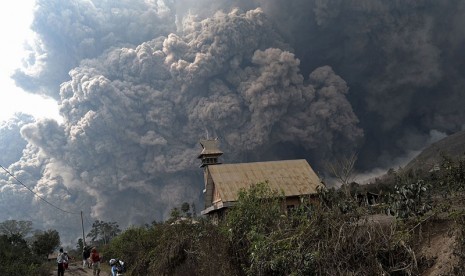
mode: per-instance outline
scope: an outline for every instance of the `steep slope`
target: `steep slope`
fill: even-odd
[[[431,145],[425,149],[416,157],[405,166],[404,171],[417,170],[428,171],[432,169],[442,160],[443,156],[454,158],[461,156],[465,153],[465,130],[453,134]]]

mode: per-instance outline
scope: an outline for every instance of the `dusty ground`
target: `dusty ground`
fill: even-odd
[[[91,268],[83,268],[82,266],[82,262],[73,261],[69,263],[69,268],[65,271],[64,275],[85,276],[92,276],[93,272]],[[104,271],[101,271],[100,276],[105,276],[109,275],[109,273]],[[57,272],[55,268],[50,274],[51,275],[57,275]]]
[[[460,193],[446,199],[440,199],[437,204],[439,205],[441,201],[444,203],[450,204],[450,210],[438,215],[438,220],[428,224],[427,231],[425,234],[426,239],[422,241],[421,245],[417,251],[420,258],[425,257],[431,264],[431,266],[425,270],[422,276],[438,276],[453,275],[451,272],[453,268],[458,266],[458,259],[454,253],[454,249],[456,246],[457,231],[455,223],[449,217],[450,213],[460,213],[465,211],[465,193]]]
[[[456,234],[452,221],[442,220],[438,220],[428,225],[428,228],[424,235],[420,245],[417,250],[417,257],[420,258],[426,259],[430,266],[422,273],[422,276],[430,276],[451,275],[452,268],[457,265],[457,259],[454,253]]]
[[[430,222],[424,226],[423,231],[419,239],[419,244],[415,251],[417,260],[427,260],[428,266],[420,276],[439,276],[454,275],[450,274],[453,267],[457,265],[457,259],[453,253],[456,239],[453,222],[449,220],[436,220],[438,221]],[[381,214],[377,214],[364,218],[368,222],[378,223],[382,225],[388,225],[396,222],[394,217]]]

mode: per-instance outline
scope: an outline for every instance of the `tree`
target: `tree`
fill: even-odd
[[[22,237],[25,237],[32,232],[32,222],[30,221],[21,221],[11,220],[7,220],[1,223],[0,224],[0,235],[2,234],[7,236],[18,235]]]
[[[284,194],[271,189],[266,182],[252,185],[249,189],[241,189],[238,195],[238,200],[234,206],[229,210],[223,225],[225,234],[226,232],[234,253],[233,258],[234,262],[241,264],[247,271],[247,275],[288,275],[290,274],[268,273],[270,274],[263,273],[264,269],[259,273],[254,273],[261,269],[256,269],[258,263],[262,263],[265,255],[272,254],[266,248],[270,244],[270,238],[275,230],[281,226],[284,214]]]
[[[170,217],[167,221],[167,223],[172,223],[178,221],[179,219],[186,218],[192,219],[193,215],[191,211],[191,206],[188,202],[184,202],[180,207],[174,207],[170,212]],[[193,202],[192,205],[192,211],[196,213],[194,203]],[[195,214],[194,217],[196,216]]]
[[[175,222],[179,219],[181,218],[181,213],[179,209],[180,208],[174,207],[175,208],[171,209],[170,213],[170,217],[167,221],[167,223],[171,223]]]
[[[184,216],[189,218],[192,217],[192,213],[190,211],[190,206],[188,202],[184,202],[181,206],[181,211],[182,211]]]
[[[197,217],[197,213],[196,206],[194,202],[193,201],[191,205],[192,207],[192,215],[195,219]]]
[[[9,236],[2,234],[4,235],[0,235],[0,275],[40,275],[37,270],[40,264],[36,259],[28,246],[26,241],[21,235],[17,234],[13,234]]]
[[[77,244],[76,243],[76,248],[78,251],[79,252],[83,252],[84,248],[84,246],[83,239],[81,238],[79,238]]]
[[[340,158],[340,159],[326,165],[326,168],[332,176],[336,178],[341,185],[345,192],[347,196],[350,196],[349,184],[355,181],[354,167],[357,160],[357,154],[354,153],[350,155]]]
[[[92,228],[91,230],[87,235],[87,237],[90,237],[92,241],[95,241],[104,244],[108,244],[110,240],[118,235],[122,231],[119,229],[119,225],[115,222],[107,222],[103,221],[97,220],[92,224]]]
[[[33,238],[34,240],[32,246],[32,251],[39,256],[42,256],[46,258],[48,257],[48,254],[52,253],[60,244],[60,238],[59,234],[56,230],[52,230],[50,229],[48,230],[43,232],[39,232],[35,234]]]

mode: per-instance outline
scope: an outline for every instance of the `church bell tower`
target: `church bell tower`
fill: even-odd
[[[214,139],[204,139],[200,140],[200,143],[203,149],[202,150],[198,157],[201,161],[202,162],[200,166],[202,168],[206,166],[211,165],[221,164],[218,160],[218,159],[223,153],[219,148],[219,142],[218,138]]]

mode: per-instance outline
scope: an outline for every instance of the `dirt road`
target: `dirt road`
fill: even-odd
[[[93,275],[92,270],[91,268],[84,268],[82,267],[82,263],[78,262],[71,262],[69,265],[68,269],[66,270],[65,271],[64,275],[85,276],[91,276]],[[49,274],[51,275],[57,275],[57,273],[56,269]],[[106,272],[102,272],[101,271],[100,276],[108,275],[104,273]]]

